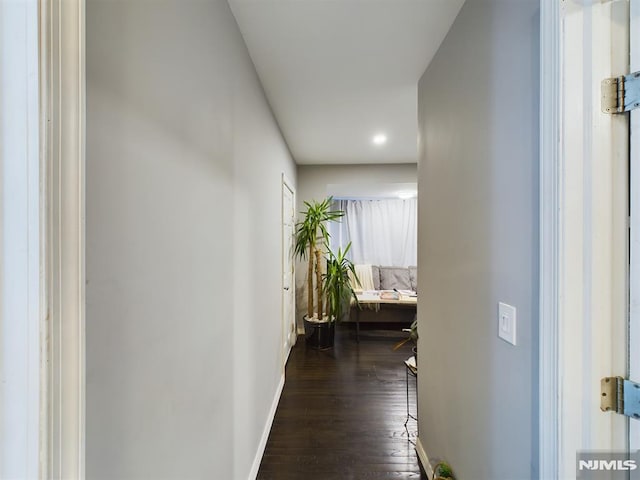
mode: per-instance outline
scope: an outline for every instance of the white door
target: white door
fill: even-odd
[[[628,448],[628,418],[600,410],[600,382],[603,377],[627,375],[627,341],[629,298],[629,228],[629,184],[628,115],[612,115],[601,111],[601,80],[629,73],[629,2],[568,0],[554,3],[562,8],[561,51],[561,160],[559,200],[561,222],[559,241],[560,272],[558,337],[559,385],[558,441],[559,479],[575,479],[578,475],[576,457],[579,452],[597,451],[604,452],[623,451]]]
[[[640,213],[640,108],[630,112],[630,135],[631,197],[631,300],[629,338],[629,376],[632,381],[640,382]],[[640,71],[640,0],[630,0],[630,72]],[[640,421],[631,419],[629,427],[630,436],[629,440],[631,452],[640,450]],[[636,470],[634,478],[640,478],[640,474]]]
[[[282,184],[282,291],[283,296],[282,321],[282,338],[283,364],[286,364],[289,353],[296,340],[295,321],[294,263],[293,259],[294,245],[295,212],[294,201],[294,192],[290,182],[283,177]]]

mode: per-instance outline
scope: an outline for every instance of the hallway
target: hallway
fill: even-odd
[[[306,348],[303,336],[299,338],[291,353],[287,366],[285,384],[258,476],[262,480],[398,479],[421,479],[415,448],[408,440],[404,425],[406,417],[406,390],[404,360],[411,355],[411,343],[393,352],[391,346],[404,337],[399,325],[390,325],[388,330],[362,330],[360,344],[356,343],[349,325],[341,324],[336,332],[336,345],[334,350],[320,352]],[[411,411],[415,412],[415,379],[410,378]],[[415,440],[416,421],[409,421],[410,436]]]

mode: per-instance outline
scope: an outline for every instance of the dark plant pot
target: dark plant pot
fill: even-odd
[[[312,348],[321,350],[333,348],[335,336],[335,322],[312,322],[307,320],[306,316],[304,317],[305,339],[307,345]]]

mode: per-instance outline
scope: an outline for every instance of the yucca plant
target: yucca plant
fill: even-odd
[[[323,277],[324,283],[323,287],[327,302],[328,313],[331,318],[340,319],[350,303],[351,297],[357,301],[356,294],[352,287],[350,276],[351,275],[356,283],[359,281],[355,271],[355,267],[351,260],[346,257],[351,247],[351,242],[349,242],[343,251],[340,247],[336,254],[328,248],[327,266],[327,270]]]
[[[302,212],[303,220],[296,224],[295,245],[295,256],[300,259],[308,259],[308,276],[307,280],[308,292],[307,318],[312,319],[315,312],[319,321],[323,321],[324,313],[323,282],[322,260],[323,256],[323,248],[328,244],[330,236],[325,223],[332,221],[336,221],[344,216],[344,212],[337,210],[331,210],[332,196],[320,202],[316,201],[304,202],[306,210]],[[316,279],[314,288],[314,274]]]

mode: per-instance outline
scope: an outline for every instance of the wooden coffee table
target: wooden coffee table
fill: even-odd
[[[359,306],[368,305],[391,305],[406,306],[410,308],[417,308],[417,296],[399,295],[399,299],[390,299],[380,298],[379,293],[377,294],[366,294],[368,293],[357,294],[358,304]],[[356,339],[359,344],[360,308],[356,308]]]

